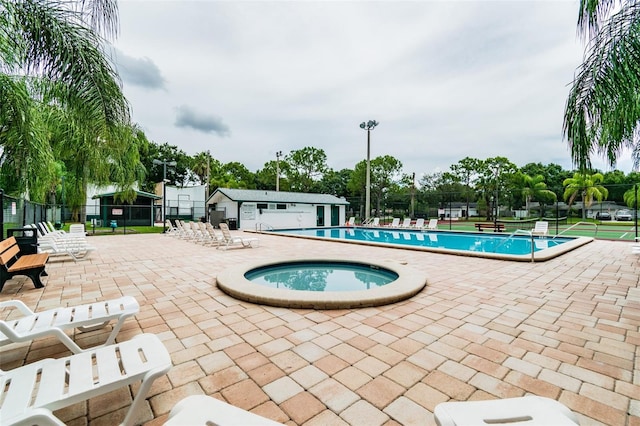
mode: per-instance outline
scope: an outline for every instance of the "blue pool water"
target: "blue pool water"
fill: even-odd
[[[388,284],[396,280],[399,276],[395,272],[370,265],[348,262],[322,261],[306,262],[289,262],[266,266],[251,270],[245,273],[245,278],[254,283],[273,288],[278,288],[294,290],[302,290],[322,292],[335,291],[357,291],[375,288]]]
[[[425,232],[421,231],[398,230],[367,228],[323,228],[280,230],[274,231],[279,234],[305,236],[361,242],[391,244],[405,246],[446,249],[467,252],[504,254],[511,255],[530,255],[532,251],[532,238],[527,235],[520,235],[434,231]],[[535,252],[563,244],[573,239],[569,238],[545,238],[535,237],[533,251]]]

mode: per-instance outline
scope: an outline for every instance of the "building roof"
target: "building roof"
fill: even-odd
[[[163,197],[154,194],[142,191],[138,191],[136,190],[135,192],[137,196],[139,196],[153,199],[155,200],[160,199]],[[119,193],[117,192],[109,192],[111,193],[98,194],[94,195],[91,199],[96,199],[106,197],[110,197],[114,196]]]
[[[222,195],[236,202],[254,202],[289,203],[312,204],[323,204],[346,205],[350,203],[344,199],[329,194],[307,193],[303,193],[279,191],[257,190],[218,188],[209,198],[206,202],[215,201]]]

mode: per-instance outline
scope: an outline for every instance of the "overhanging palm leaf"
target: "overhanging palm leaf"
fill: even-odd
[[[624,2],[624,8],[605,21],[607,15],[616,5],[623,2],[609,1],[583,0],[581,4],[580,24],[597,34],[591,39],[586,60],[579,69],[570,92],[565,110],[564,131],[569,143],[574,163],[582,170],[588,170],[591,166],[590,156],[595,152],[605,156],[611,165],[614,165],[622,149],[631,148],[636,168],[640,163],[640,151],[638,125],[640,118],[640,4]]]
[[[51,188],[51,183],[46,181],[49,176],[40,169],[49,170],[53,160],[51,155],[45,158],[43,153],[51,153],[55,136],[75,143],[71,151],[74,163],[89,167],[95,165],[96,161],[85,161],[87,156],[103,155],[100,160],[104,163],[103,142],[121,138],[120,129],[129,125],[129,106],[121,90],[119,79],[103,50],[106,41],[99,34],[110,36],[117,32],[116,0],[0,0],[0,75],[5,81],[2,99],[27,99],[29,108],[16,103],[0,109],[0,119],[3,173],[9,164],[16,173],[13,177],[22,185],[18,190],[27,190],[33,194],[44,194],[42,188]],[[65,122],[65,126],[54,126],[51,116],[53,109]],[[103,181],[104,171],[93,169],[91,180]],[[87,183],[87,170],[76,178],[78,184]],[[24,81],[21,93],[18,87],[7,82]],[[28,168],[19,166],[16,162],[41,166]],[[11,111],[19,111],[20,120],[11,117]],[[27,169],[31,177],[25,179]]]

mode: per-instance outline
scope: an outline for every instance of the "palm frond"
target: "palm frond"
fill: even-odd
[[[588,56],[575,77],[566,105],[563,131],[567,137],[574,163],[582,170],[591,168],[590,156],[595,152],[606,157],[610,164],[614,165],[623,147],[634,149],[637,143],[637,126],[640,119],[640,96],[638,90],[640,86],[640,5],[634,4],[612,16],[591,43]]]

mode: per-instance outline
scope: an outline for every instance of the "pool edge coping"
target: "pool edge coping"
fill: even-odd
[[[501,253],[479,252],[448,249],[436,247],[415,246],[368,241],[352,240],[304,235],[289,234],[275,231],[264,232],[264,234],[269,235],[325,241],[350,244],[356,244],[399,249],[463,256],[491,259],[525,262],[544,262],[574,250],[595,240],[595,238],[591,237],[578,236],[578,237],[571,236],[561,237],[570,240],[560,245],[534,252],[533,259],[530,253],[523,255],[512,255]],[[445,232],[475,234],[482,235],[483,233],[460,231],[438,230],[428,231],[423,229],[423,233],[431,233]],[[552,240],[555,236],[535,236],[534,238],[543,240],[548,239]],[[320,229],[344,228],[346,227],[329,227]],[[358,227],[368,229],[377,229],[368,227]],[[497,235],[505,235],[502,233],[491,233]],[[388,231],[391,229],[379,229]],[[247,231],[251,232],[260,233],[253,231]]]

